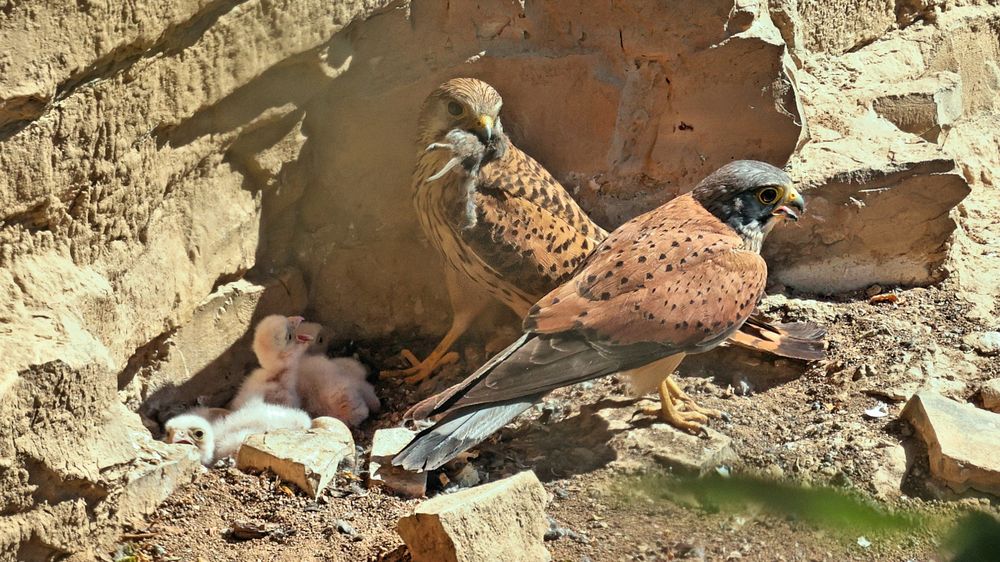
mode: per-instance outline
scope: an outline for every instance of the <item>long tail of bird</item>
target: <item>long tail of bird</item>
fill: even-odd
[[[422,431],[393,459],[393,463],[409,470],[432,470],[479,443],[537,402],[553,389],[617,372],[624,367],[620,359],[605,356],[581,340],[542,337],[527,333],[462,382],[417,404],[407,412],[406,418],[418,420],[438,415],[442,416],[434,425]]]
[[[823,359],[826,353],[825,328],[810,322],[776,323],[770,322],[760,314],[753,314],[741,328],[730,336],[730,342],[739,346],[751,349],[766,351],[780,357],[786,357],[810,361]]]

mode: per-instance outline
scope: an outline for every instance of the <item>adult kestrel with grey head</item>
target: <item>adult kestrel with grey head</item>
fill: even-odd
[[[787,174],[771,165],[755,161],[736,161],[722,167],[685,194],[624,224],[609,235],[572,276],[532,306],[523,323],[524,335],[462,382],[415,405],[406,416],[413,419],[436,418],[438,422],[421,432],[393,460],[408,470],[434,469],[481,441],[556,388],[619,372],[631,378],[635,385],[659,388],[662,417],[676,426],[695,430],[706,418],[675,385],[669,376],[685,355],[709,351],[737,333],[753,311],[766,286],[767,267],[759,253],[766,235],[783,219],[797,220],[806,205]],[[687,412],[678,407],[678,402],[687,402]]]
[[[501,301],[523,319],[534,302],[567,279],[608,233],[591,220],[564,188],[541,165],[510,142],[499,119],[503,100],[493,87],[478,79],[457,77],[440,85],[424,100],[419,119],[419,155],[413,177],[413,198],[424,233],[445,260],[445,282],[453,311],[452,326],[429,356],[421,362],[408,349],[402,352],[412,366],[399,371],[383,371],[383,376],[406,376],[409,383],[429,377],[436,368],[458,358],[450,349],[492,299]],[[730,343],[778,355],[809,360],[821,358],[824,353],[823,330],[811,324],[770,324],[754,316],[730,337]],[[458,165],[464,166],[469,173],[451,172]]]

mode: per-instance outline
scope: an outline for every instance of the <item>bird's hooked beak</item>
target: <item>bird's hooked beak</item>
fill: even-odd
[[[475,129],[472,131],[483,144],[487,144],[492,140],[493,136],[494,122],[493,118],[488,115],[480,115],[477,120]]]
[[[782,217],[792,221],[798,221],[800,216],[805,211],[805,201],[801,194],[793,186],[788,186],[785,191],[785,195],[783,199],[775,209],[772,214]]]

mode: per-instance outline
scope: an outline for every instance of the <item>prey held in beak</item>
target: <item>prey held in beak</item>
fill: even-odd
[[[798,191],[794,187],[789,187],[782,202],[773,212],[774,215],[783,217],[792,221],[798,221],[805,208],[805,203],[804,199]]]

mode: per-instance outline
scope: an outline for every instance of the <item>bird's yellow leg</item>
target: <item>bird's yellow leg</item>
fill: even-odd
[[[380,377],[405,377],[405,382],[412,384],[420,382],[428,378],[440,367],[457,362],[459,358],[458,352],[448,352],[454,344],[468,329],[480,311],[482,307],[474,307],[455,313],[450,329],[430,354],[421,362],[410,350],[402,350],[401,355],[410,363],[410,367],[404,369],[382,371]]]
[[[663,394],[663,387],[665,386],[670,395],[678,400],[683,401],[687,410],[698,413],[711,418],[722,418],[722,412],[718,410],[699,406],[692,398],[683,391],[672,377],[669,376],[661,382],[661,398]]]
[[[709,417],[721,417],[721,413],[717,410],[699,407],[686,393],[684,393],[670,375],[661,381],[659,388],[661,407],[641,410],[646,414],[657,415],[670,424],[679,429],[696,434],[701,432],[704,424],[708,423]],[[691,411],[683,411],[678,408],[678,401],[683,402],[684,407]]]

